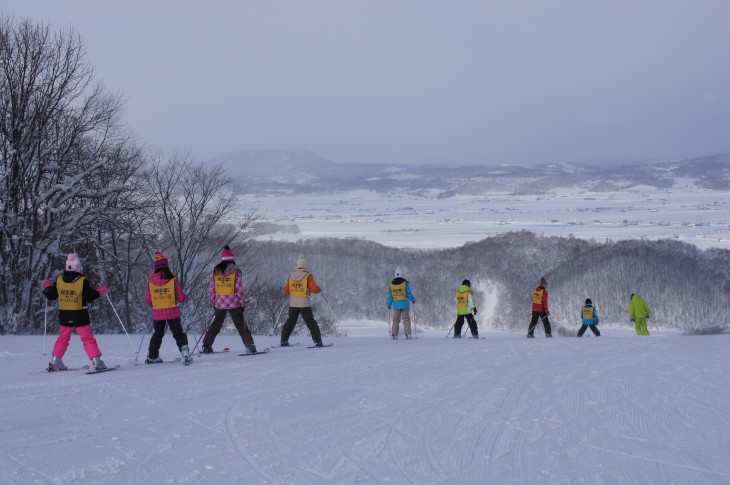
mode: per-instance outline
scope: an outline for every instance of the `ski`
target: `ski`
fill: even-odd
[[[51,369],[49,364],[49,367],[44,370],[39,372],[48,373],[60,372],[73,371],[86,370],[90,369],[90,365],[84,365],[80,367],[68,367],[67,369],[61,370]]]
[[[306,347],[309,348],[320,348],[329,347],[333,346],[333,343],[327,343],[329,344],[324,344],[320,347],[319,347],[315,345]]]
[[[167,361],[155,362],[150,362],[148,363],[143,361],[132,363],[135,365],[145,365],[166,364],[170,364],[177,363],[177,364],[181,363],[182,359],[183,358],[179,357],[172,360]]]
[[[268,353],[270,350],[270,348],[268,347],[263,350],[252,353],[246,353],[238,354],[238,356],[250,356]]]
[[[271,348],[277,348],[281,347],[283,348],[297,346],[302,345],[298,342],[294,343],[292,343],[287,346],[276,345],[272,345]]]
[[[199,352],[195,355],[199,355],[201,356],[214,354],[227,353],[230,351],[230,348],[227,348],[227,347],[219,351],[208,352],[202,353],[204,352]]]
[[[116,370],[120,368],[120,365],[115,365],[117,366],[108,367],[105,369],[97,369],[86,372],[87,375],[91,374],[95,374]]]

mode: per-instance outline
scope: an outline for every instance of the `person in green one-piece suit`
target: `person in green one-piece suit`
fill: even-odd
[[[630,299],[630,320],[635,323],[635,327],[637,335],[642,336],[649,336],[649,332],[647,328],[647,319],[651,317],[651,312],[645,300],[638,295],[632,293]]]

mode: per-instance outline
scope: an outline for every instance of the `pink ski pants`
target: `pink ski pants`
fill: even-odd
[[[78,327],[75,328],[81,340],[85,350],[90,360],[94,358],[102,355],[95,338],[91,330],[89,325]],[[73,329],[72,327],[60,326],[60,332],[53,349],[52,354],[55,357],[62,358],[65,354],[69,345]]]

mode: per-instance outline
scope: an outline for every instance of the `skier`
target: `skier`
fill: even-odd
[[[527,338],[534,338],[534,331],[539,318],[543,323],[546,337],[552,337],[551,332],[551,326],[548,318],[550,314],[548,307],[548,302],[547,281],[543,276],[540,280],[539,286],[533,289],[532,296],[532,315],[530,324],[528,329]]]
[[[647,326],[647,319],[651,318],[651,312],[645,300],[637,294],[632,293],[630,297],[630,320],[635,323],[635,329],[638,336],[649,336],[649,332]]]
[[[323,347],[320,329],[312,314],[310,295],[312,293],[320,293],[321,289],[317,285],[313,277],[307,270],[307,265],[304,256],[300,255],[297,260],[296,269],[292,272],[283,288],[283,294],[290,296],[290,303],[289,307],[288,318],[282,329],[280,345],[283,347],[289,346],[288,340],[297,322],[299,315],[301,314],[310,332],[312,338],[316,347]]]
[[[599,319],[596,307],[594,307],[590,298],[585,300],[585,304],[582,308],[580,314],[582,320],[582,324],[577,334],[577,337],[582,337],[588,327],[589,328],[597,338],[601,336],[600,332],[597,327]]]
[[[72,331],[74,327],[81,340],[87,355],[92,363],[94,370],[103,370],[107,368],[105,364],[101,359],[102,354],[90,327],[90,321],[88,311],[88,303],[95,301],[108,291],[107,286],[102,285],[94,289],[83,274],[83,266],[75,253],[70,253],[67,257],[64,273],[56,278],[55,284],[46,279],[42,283],[44,296],[49,300],[58,300],[59,334],[52,351],[52,360],[48,367],[49,371],[67,370],[67,366],[62,361],[71,339]]]
[[[454,327],[454,338],[461,338],[461,330],[466,317],[473,338],[479,338],[477,324],[473,315],[477,315],[477,310],[470,281],[466,278],[456,292],[456,300],[457,318]]]
[[[150,339],[148,353],[145,363],[149,364],[163,362],[159,355],[159,351],[165,332],[166,326],[169,326],[182,357],[184,365],[188,365],[191,361],[188,343],[188,338],[182,327],[181,320],[181,313],[177,303],[187,303],[188,297],[184,292],[181,285],[169,268],[167,258],[158,250],[153,257],[154,271],[147,286],[145,300],[146,304],[152,307],[153,333]]]
[[[209,284],[210,301],[214,308],[214,317],[203,339],[202,353],[212,353],[214,340],[221,330],[227,313],[230,316],[242,340],[247,353],[258,353],[253,338],[244,320],[245,297],[243,286],[242,272],[235,264],[235,256],[229,246],[225,246],[221,254],[221,261],[214,269],[214,273]]]
[[[410,306],[409,300],[415,304],[415,299],[411,291],[409,283],[404,277],[404,271],[398,266],[395,271],[395,277],[390,283],[388,291],[387,307],[390,311],[392,305],[394,310],[391,331],[391,339],[398,339],[401,316],[403,320],[404,335],[406,339],[411,339],[411,324],[409,312]]]

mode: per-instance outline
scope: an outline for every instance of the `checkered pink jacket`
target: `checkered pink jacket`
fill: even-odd
[[[153,320],[170,320],[180,318],[181,315],[179,306],[165,309],[152,309],[152,316]],[[179,303],[183,303],[188,300],[188,296],[183,291],[178,279],[176,277],[175,282],[175,291],[176,301]],[[165,279],[158,273],[153,273],[150,278],[150,283],[159,286],[166,284],[169,280]],[[147,305],[152,306],[149,284],[147,284],[145,301]]]
[[[245,296],[243,287],[242,274],[240,270],[234,265],[230,265],[224,274],[229,274],[236,273],[236,276],[234,290],[234,295],[217,295],[215,292],[215,281],[214,277],[211,277],[209,286],[210,300],[213,307],[217,309],[231,309],[241,307],[245,307]]]

